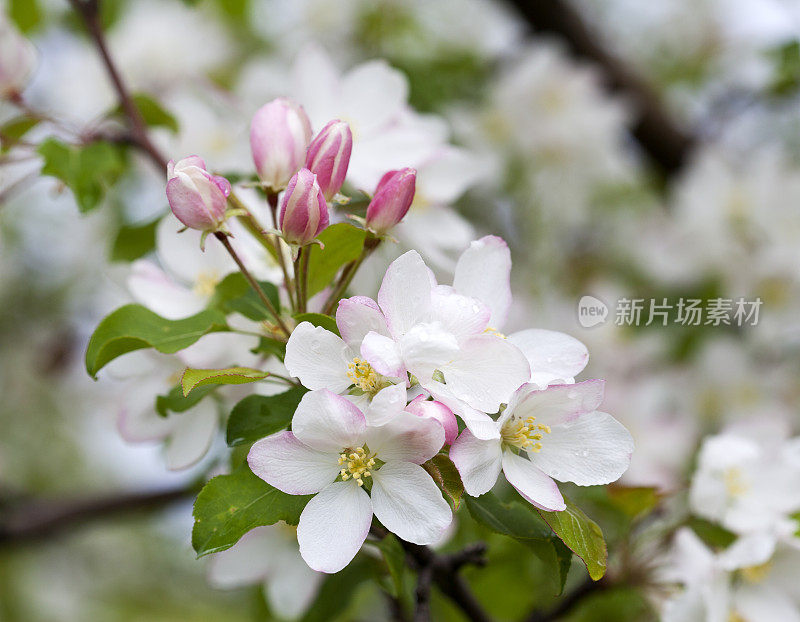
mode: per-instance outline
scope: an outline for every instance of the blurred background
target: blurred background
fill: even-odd
[[[417,247],[442,276],[471,238],[490,232],[506,238],[514,253],[515,324],[566,331],[588,345],[592,360],[585,376],[607,378],[606,408],[630,428],[638,445],[625,483],[684,491],[701,438],[745,418],[760,417],[797,432],[800,320],[800,6],[798,0],[548,0],[514,3],[486,0],[103,0],[102,18],[111,51],[132,91],[156,97],[166,115],[152,121],[154,141],[172,158],[200,152],[217,172],[251,172],[247,133],[252,112],[273,96],[291,94],[308,107],[328,70],[344,92],[371,88],[356,73],[361,64],[380,57],[406,100],[402,112],[438,136],[437,149],[447,158],[420,161],[406,135],[380,144],[419,168],[422,191],[397,247]],[[125,443],[116,427],[130,387],[107,376],[93,382],[84,371],[83,354],[88,337],[103,314],[132,298],[125,285],[140,242],[154,237],[151,222],[167,209],[162,175],[136,154],[97,169],[91,209],[55,178],[40,175],[41,159],[15,142],[3,144],[0,172],[0,510],[23,501],[52,500],[71,517],[59,529],[46,526],[52,502],[17,520],[31,528],[23,540],[0,532],[0,619],[4,622],[170,620],[276,620],[259,585],[232,590],[209,589],[207,560],[197,561],[190,545],[192,485],[209,461],[184,471],[169,471],[161,442]],[[56,119],[62,133],[92,131],[114,111],[117,99],[95,50],[66,0],[5,0],[3,12],[35,44],[39,63],[24,94],[27,106]],[[491,543],[489,568],[467,572],[477,592],[503,620],[518,620],[536,599],[550,597],[536,579],[536,566],[500,540]],[[654,620],[648,593],[622,590],[573,613],[569,620]],[[363,582],[339,604],[312,608],[306,619],[377,620],[390,616],[375,587]],[[679,322],[678,300],[757,302],[758,317],[746,322]],[[606,319],[591,327],[579,314],[579,301],[587,295],[607,308]],[[102,507],[97,520],[85,521],[71,500],[97,499]],[[648,321],[652,302],[671,305],[668,321]],[[628,321],[623,300],[642,300],[641,322]],[[435,601],[436,620],[460,620],[445,601]],[[0,124],[16,117],[15,105],[2,102]],[[367,294],[376,284],[368,273],[358,286]],[[467,541],[476,535],[467,526],[455,538]],[[375,259],[375,272],[392,257]],[[38,141],[35,127],[23,139]]]

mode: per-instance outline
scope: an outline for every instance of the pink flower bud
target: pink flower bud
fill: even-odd
[[[35,67],[37,56],[36,50],[30,41],[23,36],[11,23],[0,14],[0,97],[7,97],[17,95],[23,90]]]
[[[351,131],[348,124],[339,120],[335,120],[328,123],[310,143],[306,157],[306,167],[317,175],[318,182],[326,199],[330,200],[340,189],[345,179],[351,155],[353,139]]]
[[[413,400],[406,406],[405,410],[410,413],[420,417],[433,419],[439,422],[443,427],[445,434],[445,444],[450,446],[458,434],[458,425],[454,413],[445,405],[437,401],[432,401],[426,400],[424,396],[419,396]]]
[[[166,193],[171,208],[175,216],[187,227],[204,231],[215,231],[225,219],[227,198],[231,191],[231,185],[225,178],[211,175],[206,169],[204,161],[199,156],[189,156],[176,162],[172,160],[168,163],[168,178]]]
[[[286,98],[277,98],[260,108],[252,119],[250,135],[251,150],[256,169],[261,180],[275,192],[284,189],[290,179],[303,165],[311,136],[311,126],[307,115],[301,106]]]
[[[411,168],[406,168],[395,171],[386,172],[379,182],[374,195],[368,206],[366,214],[366,223],[368,228],[377,234],[385,233],[399,223],[408,211],[413,201],[415,190],[416,170]]]
[[[284,239],[287,243],[302,246],[310,243],[329,225],[329,217],[327,203],[317,181],[317,177],[308,169],[302,168],[291,178],[282,199],[279,217],[280,226]]]

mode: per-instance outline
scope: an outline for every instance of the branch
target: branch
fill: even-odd
[[[53,536],[90,521],[132,512],[157,509],[188,498],[195,494],[198,490],[196,483],[183,487],[156,491],[125,493],[114,496],[63,501],[51,500],[38,500],[3,508],[0,523],[0,547],[34,541]]]
[[[167,160],[150,139],[144,120],[124,82],[110,54],[105,38],[100,20],[100,0],[68,0],[73,8],[83,21],[90,36],[99,51],[101,58],[118,97],[121,106],[130,125],[130,143],[147,155],[158,167],[165,170],[167,166]]]
[[[603,70],[610,90],[622,93],[635,104],[638,116],[632,127],[633,135],[652,160],[667,177],[676,174],[682,167],[697,140],[679,126],[663,107],[652,87],[622,62],[606,50],[586,26],[578,12],[565,0],[509,0],[535,31],[554,33],[565,39],[574,56],[594,61]]]
[[[586,597],[592,594],[608,589],[610,584],[605,580],[593,581],[587,578],[582,584],[565,597],[557,602],[556,606],[549,610],[544,612],[538,610],[531,613],[523,622],[554,622],[566,615]]]

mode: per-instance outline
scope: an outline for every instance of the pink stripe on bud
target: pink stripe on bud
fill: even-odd
[[[224,222],[228,197],[231,191],[230,183],[225,178],[211,175],[206,169],[204,161],[199,156],[189,156],[176,162],[172,160],[168,163],[168,179],[166,189],[167,198],[174,215],[187,227],[204,231],[214,231]]]
[[[289,180],[303,165],[311,136],[311,125],[307,115],[301,106],[286,98],[277,98],[260,108],[252,119],[250,137],[252,155],[260,179],[271,189],[276,192],[285,188]]]
[[[282,199],[279,217],[279,222],[282,234],[287,243],[302,246],[310,244],[329,223],[329,217],[327,203],[318,183],[316,175],[306,168],[302,168],[291,178]]]
[[[306,157],[306,167],[317,175],[318,182],[326,199],[330,200],[341,188],[345,179],[350,159],[353,144],[352,133],[347,123],[339,120],[335,120],[328,123],[310,143]]]
[[[380,235],[385,233],[401,221],[408,211],[413,201],[415,192],[416,170],[412,168],[406,168],[395,171],[386,172],[379,182],[374,195],[368,206],[366,214],[366,226],[375,233]]]

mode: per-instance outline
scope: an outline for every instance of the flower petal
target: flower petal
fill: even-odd
[[[310,389],[329,389],[337,393],[344,392],[353,383],[347,375],[347,364],[352,361],[354,355],[341,338],[323,328],[314,326],[308,322],[301,322],[294,330],[289,338],[286,348],[285,365],[291,375],[298,378],[304,386]]]
[[[307,611],[317,594],[325,575],[313,570],[304,562],[296,548],[291,551],[286,551],[280,558],[281,566],[270,573],[265,589],[271,610],[282,619],[293,620],[298,618]],[[292,541],[292,547],[296,546]]]
[[[430,544],[438,540],[452,521],[452,513],[441,492],[427,472],[420,466],[407,462],[392,462],[384,465],[373,474],[372,502],[375,515],[387,529],[406,541],[422,545]]]
[[[376,302],[370,298],[362,296],[355,296],[340,301],[336,313],[336,323],[343,340],[356,352],[360,351],[362,342],[367,333],[372,331],[388,337],[389,333],[385,319]]]
[[[206,399],[184,413],[178,414],[167,443],[165,454],[167,468],[171,470],[179,470],[187,468],[195,464],[207,453],[218,430],[219,420],[216,403],[212,400]]]
[[[585,345],[576,339],[564,333],[541,329],[528,329],[509,335],[508,339],[521,350],[528,360],[532,371],[531,381],[542,386],[555,382],[570,383],[585,367],[589,358],[589,353]]]
[[[386,318],[390,332],[396,338],[406,333],[430,309],[432,284],[429,270],[418,253],[412,250],[405,253],[391,263],[386,272],[378,294],[378,303]]]
[[[459,346],[456,337],[438,323],[423,323],[415,325],[400,340],[400,347],[406,368],[419,379],[424,386],[427,381],[431,380],[434,372],[441,368],[459,354]]]
[[[489,491],[495,484],[502,468],[502,457],[501,442],[497,440],[482,440],[477,438],[468,430],[464,430],[452,445],[449,455],[459,472],[466,492],[473,496],[479,496]]]
[[[379,459],[385,462],[394,461],[412,462],[416,464],[421,464],[436,455],[443,445],[445,436],[443,428],[437,421],[430,419],[424,419],[402,410],[386,424],[375,427],[368,427],[365,434],[366,441],[370,450],[376,452]]]
[[[314,570],[327,573],[334,573],[344,568],[357,554],[368,534],[373,515],[371,497],[353,480],[343,482],[335,482],[325,488],[309,501],[300,516],[297,534],[301,555],[307,564]]]
[[[445,444],[451,445],[458,434],[458,424],[455,416],[451,409],[441,402],[428,400],[422,395],[408,404],[405,410],[419,417],[428,418],[435,420],[441,425],[445,433]]]
[[[555,481],[539,469],[530,461],[507,450],[503,452],[502,467],[507,480],[520,494],[524,498],[535,506],[546,511],[562,511],[566,509],[566,505]]]
[[[446,330],[454,335],[459,339],[464,339],[470,336],[483,333],[489,324],[491,311],[484,303],[477,299],[457,293],[451,287],[440,285],[433,289],[431,301],[432,307],[428,321],[439,321]]]
[[[283,431],[264,438],[253,444],[247,458],[250,468],[254,474],[276,488],[288,494],[296,495],[311,494],[319,491],[335,480],[340,470],[337,454],[318,451],[304,444],[291,431]]]
[[[366,425],[366,419],[361,410],[346,398],[324,389],[309,392],[304,395],[294,414],[292,422],[292,430],[299,440],[312,448],[320,451],[339,452],[346,447],[355,447],[361,444]]]
[[[404,410],[406,405],[407,391],[403,385],[397,384],[384,388],[376,394],[366,408],[364,412],[368,425],[373,426],[383,425],[391,420]]]
[[[489,325],[496,329],[501,328],[506,320],[512,300],[510,284],[511,258],[507,243],[497,236],[487,236],[472,242],[460,257],[456,266],[453,286],[459,294],[478,299],[491,310]]]
[[[259,526],[248,532],[230,549],[211,555],[208,574],[209,582],[215,587],[223,589],[233,588],[252,584],[262,580],[267,574],[272,565],[272,560],[282,543],[278,543],[280,526]]]
[[[473,408],[450,394],[446,385],[434,382],[429,385],[431,396],[437,401],[442,403],[463,420],[466,426],[475,437],[482,440],[499,439],[500,434],[497,422],[485,413]]]
[[[373,368],[377,372],[382,375],[393,378],[403,378],[406,372],[399,348],[395,341],[387,336],[372,331],[366,334],[361,344],[360,354]]]
[[[530,455],[531,461],[546,474],[560,481],[570,481],[582,486],[607,484],[619,479],[628,468],[634,447],[633,438],[625,427],[610,415],[603,412],[596,411],[579,415],[576,419],[551,427],[551,433],[545,434],[541,442],[542,447],[541,451]]]
[[[153,262],[148,260],[138,260],[131,264],[131,271],[127,281],[127,286],[134,298],[149,309],[167,319],[176,319],[185,318],[197,313],[204,309],[208,302],[206,298],[196,295],[192,290],[178,283],[169,276]]]
[[[504,414],[522,419],[532,416],[537,418],[537,422],[553,426],[569,421],[584,413],[595,411],[602,402],[605,384],[603,380],[589,380],[579,383],[567,385],[555,385],[542,389],[536,384],[526,384],[520,387],[514,394]]]

